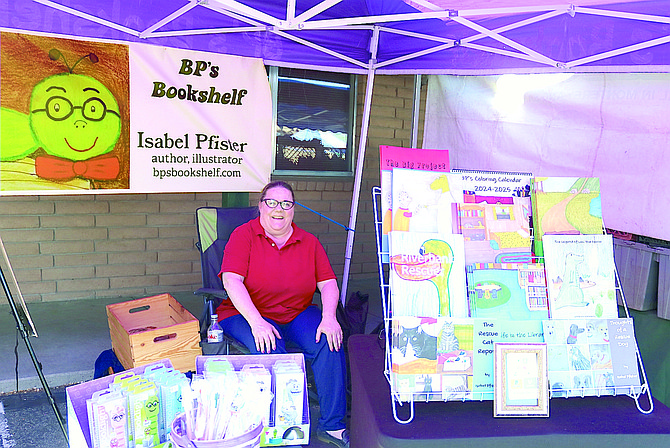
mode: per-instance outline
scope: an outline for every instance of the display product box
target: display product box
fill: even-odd
[[[644,244],[614,238],[615,261],[622,290],[628,307],[640,311],[645,311],[657,308],[657,300],[659,273],[658,250]],[[620,291],[617,291],[618,303],[623,304]]]
[[[301,417],[298,422],[291,422],[287,424],[277,421],[277,403],[281,406],[285,404],[286,396],[285,390],[277,390],[276,378],[272,378],[272,388],[275,398],[272,403],[272,408],[269,414],[271,417],[268,425],[264,426],[260,443],[262,447],[275,446],[284,446],[305,445],[309,444],[310,427],[309,404],[305,371],[305,362],[303,353],[292,353],[288,354],[198,356],[196,360],[196,374],[202,374],[205,370],[205,364],[208,359],[215,360],[227,360],[236,371],[242,371],[247,365],[256,368],[262,366],[272,373],[275,366],[291,360],[302,369],[297,377],[287,369],[281,369],[279,381],[285,384],[299,379],[299,389],[303,391],[302,396],[302,402],[296,407]],[[291,387],[288,392],[295,392],[295,388]]]
[[[199,321],[173,297],[168,293],[125,302],[107,305],[107,313],[113,350],[122,365],[127,369],[145,365],[168,357],[175,369],[184,372],[194,370],[196,357],[202,354],[200,344]]]
[[[125,375],[130,371],[139,374],[144,373],[146,367],[143,366],[120,372],[116,374],[71,386],[66,388],[67,417],[67,427],[69,443],[69,448],[93,448],[89,425],[86,401],[93,396],[94,393],[108,388],[113,381],[115,377]],[[168,368],[173,367],[169,359],[163,359],[149,365],[163,365]]]

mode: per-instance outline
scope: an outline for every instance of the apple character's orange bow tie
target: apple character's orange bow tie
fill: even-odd
[[[118,176],[120,169],[120,162],[116,156],[104,155],[81,161],[70,161],[72,160],[46,155],[42,155],[35,158],[35,170],[38,177],[54,180],[65,180],[77,177],[95,180],[110,180],[114,179]]]

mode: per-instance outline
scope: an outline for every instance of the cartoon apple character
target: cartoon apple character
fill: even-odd
[[[73,73],[74,67],[85,58],[94,63],[98,62],[97,56],[91,53],[81,58],[70,68],[60,51],[52,49],[48,55],[54,62],[62,57],[69,71],[44,78],[34,87],[30,99],[30,111],[28,115],[9,109],[2,108],[3,133],[0,161],[14,161],[32,154],[41,147],[46,154],[35,157],[35,172],[38,177],[51,180],[68,180],[77,177],[94,180],[111,180],[117,178],[120,166],[119,159],[110,154],[119,138],[121,130],[121,120],[118,103],[108,88],[95,78]]]

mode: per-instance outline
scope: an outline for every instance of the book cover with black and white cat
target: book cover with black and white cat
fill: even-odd
[[[414,395],[414,399],[436,400],[467,399],[471,398],[473,370],[473,325],[471,319],[436,318],[408,317],[393,318],[392,323],[392,336],[391,357],[394,392],[401,394],[401,401],[409,401],[409,395]],[[416,396],[421,394],[422,398]]]

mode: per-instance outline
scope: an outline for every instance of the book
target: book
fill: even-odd
[[[485,171],[453,170],[462,174],[464,191],[463,202],[458,205],[458,223],[459,233],[463,233],[465,242],[466,263],[508,263],[515,262],[528,263],[532,262],[530,221],[531,213],[530,186],[532,177],[530,173],[521,173]]]
[[[462,235],[414,232],[392,231],[390,235],[390,281],[391,311],[393,316],[458,317],[468,317],[469,313],[466,293],[465,270]]]
[[[447,400],[471,398],[473,368],[473,323],[471,319],[399,317],[392,320],[391,357],[392,385],[395,393],[400,394],[401,401],[420,400]]]
[[[552,397],[599,396],[604,395],[639,394],[641,390],[636,351],[637,349],[632,318],[618,318],[616,319],[552,319],[543,321],[544,340],[547,345],[548,375]]]
[[[549,315],[544,264],[504,263],[500,264],[492,263],[466,265],[469,302],[471,317],[476,318],[494,318],[512,320],[548,319]]]
[[[382,225],[381,249],[383,256],[383,262],[388,262],[388,234],[391,230],[392,220],[392,168],[401,168],[417,170],[449,172],[449,150],[427,149],[409,148],[380,145],[380,178],[381,200],[380,204]]]
[[[433,374],[437,372],[437,340],[439,331],[438,320],[433,317],[402,316],[392,318],[392,344],[391,351],[392,371],[401,374]]]
[[[530,197],[515,197],[510,199],[505,203],[458,203],[458,231],[464,235],[466,263],[509,263],[513,262],[528,263],[532,262],[530,221],[531,207]]]
[[[438,337],[437,354],[437,370],[440,375],[440,397],[441,401],[450,400],[459,400],[472,399],[473,375],[476,368],[474,361],[474,327],[472,319],[441,318],[437,320],[440,330]]]
[[[545,265],[549,303],[550,317],[558,319],[585,318],[617,318],[619,313],[616,299],[615,270],[612,235],[545,235],[543,239]]]
[[[392,188],[393,208],[392,230],[399,231],[439,233],[458,233],[455,219],[458,203],[463,201],[462,179],[460,175],[433,171],[412,170],[399,168],[393,168],[392,173],[393,183]]]
[[[533,177],[531,189],[534,241],[533,249],[537,257],[543,257],[543,247],[542,242],[545,235],[604,234],[603,228],[599,178],[591,177]]]

